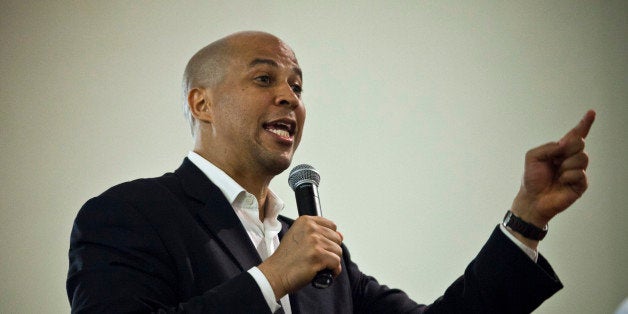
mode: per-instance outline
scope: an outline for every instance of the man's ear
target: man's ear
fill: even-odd
[[[196,120],[208,123],[212,123],[212,118],[210,93],[207,89],[203,88],[194,88],[189,91],[187,99],[188,100],[188,104],[191,114]]]

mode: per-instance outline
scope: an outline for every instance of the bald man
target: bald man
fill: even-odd
[[[77,215],[71,237],[67,290],[73,313],[112,312],[217,313],[529,313],[562,287],[552,268],[536,250],[538,243],[545,235],[548,221],[579,198],[587,187],[585,171],[589,160],[584,152],[584,140],[594,120],[595,112],[589,111],[580,123],[560,140],[530,150],[526,156],[523,184],[503,224],[495,228],[485,245],[460,278],[447,289],[444,295],[429,306],[417,304],[401,291],[379,284],[373,277],[363,274],[352,260],[334,223],[322,217],[303,216],[293,220],[279,215],[285,204],[269,189],[270,181],[289,166],[300,141],[306,113],[301,98],[303,75],[293,51],[277,37],[263,32],[242,32],[225,37],[203,48],[191,58],[184,73],[183,88],[187,99],[184,109],[194,137],[194,147],[177,170],[157,178],[142,179],[117,185],[87,202]],[[322,269],[331,270],[335,278],[333,285],[326,289],[316,289],[307,283]]]

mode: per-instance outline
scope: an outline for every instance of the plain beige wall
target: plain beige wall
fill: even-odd
[[[338,224],[357,264],[382,282],[403,289],[419,302],[432,302],[463,271],[507,209],[518,188],[525,150],[559,137],[577,123],[588,107],[599,111],[588,141],[590,189],[582,199],[551,223],[549,235],[539,248],[555,268],[566,287],[539,308],[538,313],[611,313],[628,293],[627,199],[628,42],[627,1],[494,1],[296,2],[229,1],[222,3],[199,2],[99,1],[3,1],[0,5],[1,63],[1,132],[2,170],[0,246],[0,313],[61,313],[69,310],[65,289],[68,240],[74,216],[85,201],[117,183],[174,170],[191,147],[191,139],[180,109],[180,78],[188,58],[203,45],[234,31],[253,29],[274,32],[293,47],[305,72],[305,99],[308,110],[306,133],[293,165],[307,161],[319,169],[322,175],[320,191],[324,213]],[[297,216],[285,173],[274,180],[273,188],[290,206],[287,216]]]

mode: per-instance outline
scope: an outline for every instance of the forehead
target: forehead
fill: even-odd
[[[265,38],[250,38],[247,40],[236,41],[232,47],[231,59],[232,63],[249,68],[266,65],[294,71],[301,77],[301,71],[298,62],[294,53],[291,48],[278,39],[267,37]]]

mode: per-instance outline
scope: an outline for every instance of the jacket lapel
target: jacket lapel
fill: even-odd
[[[252,244],[249,237],[233,209],[218,187],[211,182],[203,172],[199,169],[186,157],[181,166],[175,172],[181,179],[183,188],[186,194],[195,199],[201,202],[204,206],[197,207],[194,214],[198,215],[211,235],[220,242],[226,252],[229,252],[236,264],[244,271],[261,264],[261,258]]]

